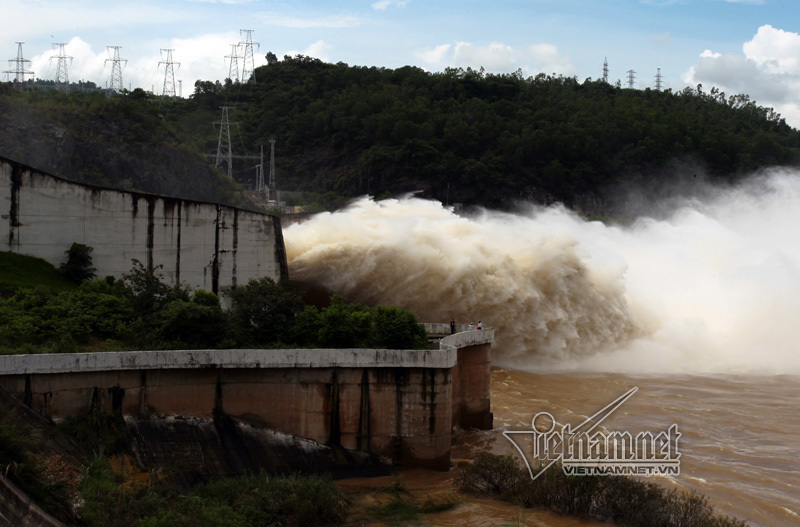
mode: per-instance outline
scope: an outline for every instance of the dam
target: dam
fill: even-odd
[[[79,184],[37,170],[0,156],[0,217],[5,223],[0,242],[0,249],[41,258],[57,267],[66,260],[65,252],[74,242],[93,247],[93,262],[98,277],[111,276],[118,278],[131,271],[133,258],[139,260],[148,272],[158,272],[171,285],[187,284],[191,289],[201,288],[217,293],[225,306],[231,288],[262,277],[269,277],[276,281],[289,275],[279,217],[229,206]]]

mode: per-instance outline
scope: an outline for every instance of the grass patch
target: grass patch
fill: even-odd
[[[420,520],[420,514],[432,514],[447,511],[454,507],[458,502],[452,493],[433,497],[427,494],[423,496],[407,489],[403,480],[398,477],[391,486],[384,488],[382,492],[389,496],[386,501],[364,508],[364,519],[383,522],[392,525],[404,525],[413,522],[417,524]]]
[[[54,266],[39,258],[4,251],[0,253],[0,294],[7,294],[21,288],[33,288],[40,284],[51,291],[74,290],[78,288],[76,284],[63,276]]]
[[[566,476],[559,467],[552,467],[535,480],[531,479],[526,469],[511,455],[500,456],[482,453],[455,478],[456,485],[462,492],[487,495],[527,508],[548,508],[561,513],[583,518],[593,518],[623,526],[662,527],[746,527],[746,523],[737,519],[715,514],[713,508],[705,497],[694,492],[682,492],[675,489],[668,490],[656,484],[624,476]]]

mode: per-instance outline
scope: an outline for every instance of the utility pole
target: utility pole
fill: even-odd
[[[54,49],[58,49],[58,55],[50,58],[51,62],[53,58],[58,58],[57,66],[56,81],[56,87],[66,94],[69,92],[68,64],[72,62],[73,57],[65,55],[65,43],[53,43]]]
[[[637,73],[633,70],[629,70],[627,71],[628,75],[628,88],[630,89],[634,89],[635,77],[635,73]]]
[[[231,44],[231,55],[224,57],[230,59],[229,66],[229,73],[228,78],[230,78],[232,82],[240,82],[239,76],[239,72],[238,57],[239,59],[238,50],[239,44]]]
[[[113,58],[107,59],[105,61],[106,63],[110,61],[112,62],[112,70],[108,88],[113,92],[119,92],[123,91],[124,87],[122,79],[123,62],[127,65],[127,59],[121,59],[119,55],[120,46],[107,46],[107,50],[109,51],[113,50]]]
[[[607,58],[608,57],[604,58],[603,71],[603,76],[602,78],[604,83],[608,84],[608,72],[609,74]]]
[[[175,97],[176,95],[175,87],[174,64],[180,65],[180,63],[175,63],[172,58],[172,53],[175,49],[161,49],[162,57],[164,56],[164,52],[166,52],[166,59],[159,62],[159,66],[165,63],[165,73],[162,96],[165,97]]]
[[[23,54],[23,47],[24,42],[17,42],[18,46],[17,59],[8,59],[9,65],[13,65],[13,69],[3,71],[9,75],[14,73],[14,83],[16,88],[21,88],[25,81],[25,75],[34,75],[34,72],[26,69],[31,64],[31,60],[24,59]]]
[[[269,187],[274,190],[276,185],[275,162],[275,138],[270,138],[271,150],[270,164]]]
[[[239,44],[244,45],[244,50],[242,72],[242,82],[255,82],[254,61],[253,46],[260,47],[260,43],[254,43],[252,40],[252,34],[253,30],[244,29],[239,32],[245,35],[245,41]]]
[[[662,87],[662,78],[663,78],[661,74],[660,68],[657,68],[657,74],[655,77],[656,81],[655,86],[656,91],[661,91]]]
[[[178,97],[182,97],[182,80],[178,80]]]
[[[255,190],[259,193],[266,193],[264,178],[263,148],[263,145],[261,145],[260,152],[260,163],[256,166],[257,172],[256,182],[256,186]]]

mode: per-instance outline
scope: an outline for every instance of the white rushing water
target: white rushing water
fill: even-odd
[[[376,202],[364,197],[340,212],[321,214],[284,230],[291,278],[316,283],[357,302],[398,305],[415,311],[422,321],[482,322],[498,329],[494,362],[517,369],[697,373],[720,372],[800,373],[800,354],[795,331],[800,319],[800,172],[774,169],[731,189],[704,192],[705,199],[674,202],[671,212],[657,219],[641,219],[626,228],[586,221],[561,207],[539,208],[531,206],[515,215],[488,211],[462,218],[437,202],[411,198]]]

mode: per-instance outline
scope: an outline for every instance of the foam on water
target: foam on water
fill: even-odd
[[[585,221],[561,207],[539,208],[531,206],[516,215],[486,211],[468,218],[459,216],[437,202],[411,198],[376,202],[363,197],[341,212],[320,214],[306,222],[288,227],[284,234],[292,279],[316,283],[358,302],[397,305],[416,311],[422,321],[482,322],[497,329],[494,362],[518,368],[592,370],[631,372],[739,372],[800,373],[800,350],[796,331],[800,323],[800,173],[774,169],[736,188],[707,193],[704,200],[685,200],[661,219],[642,219],[626,228]]]

